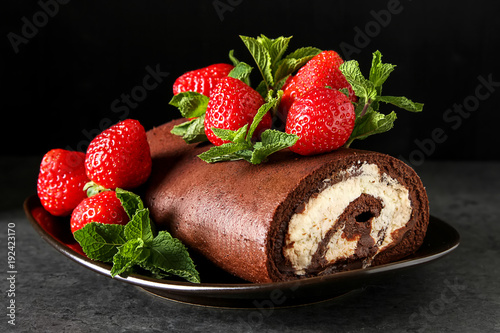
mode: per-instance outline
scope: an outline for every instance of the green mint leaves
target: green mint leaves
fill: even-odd
[[[182,116],[186,118],[192,118],[199,117],[205,114],[206,108],[208,104],[209,98],[202,94],[195,92],[183,92],[174,96],[169,103],[170,104],[178,108]]]
[[[261,35],[257,37],[239,36],[250,53],[262,78],[255,89],[267,101],[258,111],[251,125],[247,125],[235,131],[212,128],[215,135],[229,143],[213,148],[198,156],[203,160],[209,163],[238,160],[242,159],[254,164],[262,163],[270,154],[293,145],[299,138],[295,135],[291,135],[272,129],[264,131],[259,142],[252,142],[252,136],[263,117],[269,111],[274,118],[283,93],[282,89],[287,79],[322,50],[314,47],[303,47],[286,54],[292,37],[280,37],[273,39]],[[377,50],[373,55],[371,67],[368,78],[363,75],[357,61],[353,60],[342,63],[340,68],[358,98],[355,108],[356,117],[354,129],[344,147],[349,147],[355,139],[362,140],[372,135],[389,131],[393,126],[397,117],[394,111],[387,114],[379,112],[379,103],[386,103],[411,112],[421,112],[424,104],[414,102],[405,97],[382,95],[382,86],[397,66],[382,62],[382,54]],[[204,117],[209,98],[200,94],[190,92],[176,95],[170,103],[179,108],[182,115],[190,120],[173,128],[172,133],[181,136],[188,144],[208,140],[204,132]],[[235,67],[228,76],[241,80],[250,86],[250,75],[253,67],[237,59],[232,49],[229,53],[229,58]],[[348,89],[341,89],[342,92],[348,95]]]
[[[239,160],[243,159],[253,164],[259,164],[267,160],[268,156],[278,151],[294,145],[298,141],[298,136],[271,129],[264,131],[261,135],[261,141],[252,142],[252,137],[257,127],[265,115],[269,112],[274,115],[279,104],[283,93],[281,89],[288,77],[322,50],[312,47],[300,48],[285,56],[291,37],[279,37],[274,40],[262,35],[256,38],[244,36],[240,37],[252,56],[263,79],[255,89],[267,100],[259,109],[250,126],[246,125],[235,131],[212,128],[215,135],[224,140],[231,142],[214,147],[198,156],[204,161],[210,163]],[[249,77],[252,67],[236,59],[231,50],[229,56],[235,67],[228,76],[240,79],[249,85]]]
[[[256,38],[244,36],[240,37],[252,56],[261,74],[263,79],[256,89],[265,99],[269,91],[278,91],[282,87],[289,75],[297,70],[313,57],[321,52],[320,49],[312,47],[304,47],[296,50],[285,56],[287,50],[292,37],[279,37],[275,39],[271,39],[263,35]]]
[[[188,144],[192,143],[208,141],[204,129],[204,121],[205,115],[202,116],[175,126],[171,131],[172,134],[180,136]]]
[[[235,66],[228,75],[228,77],[230,77],[241,80],[250,86],[250,76],[252,69],[254,68],[249,65],[243,62],[238,61],[232,54],[232,50],[230,53],[233,63]]]
[[[74,233],[74,237],[80,244],[83,250],[90,259],[113,263],[110,276],[129,274],[135,266],[148,270],[156,277],[161,278],[177,276],[194,283],[200,283],[200,278],[194,264],[188,253],[187,249],[178,239],[174,238],[166,231],[155,232],[154,227],[149,215],[149,210],[144,205],[140,197],[130,192],[117,188],[116,193],[122,204],[130,220],[125,226],[92,222]]]
[[[74,235],[76,240],[78,241],[89,258],[100,261],[108,262],[112,262],[113,258],[117,251],[117,248],[127,241],[123,232],[123,226],[119,225],[107,225],[100,223],[93,223],[88,224],[82,229],[75,231]]]
[[[388,103],[408,111],[415,112],[420,112],[423,108],[423,104],[413,102],[406,97],[382,96],[382,86],[396,66],[391,64],[382,63],[380,51],[373,52],[372,64],[368,79],[365,78],[361,72],[358,62],[354,60],[344,62],[339,68],[351,85],[358,99],[355,111],[356,115],[355,126],[351,135],[344,147],[349,147],[352,142],[357,139],[362,140],[374,134],[386,132],[392,128],[397,117],[394,111],[386,115],[378,112],[379,106],[379,102]]]
[[[174,96],[169,103],[169,104],[178,108],[183,118],[192,119],[174,127],[171,132],[172,134],[180,136],[187,143],[203,142],[208,140],[205,134],[204,127],[204,118],[209,99],[207,96],[196,92],[183,92]]]
[[[276,97],[269,97],[267,102],[260,107],[250,126],[246,125],[235,131],[225,129],[211,128],[219,138],[231,142],[218,146],[214,146],[202,154],[198,155],[203,161],[210,163],[239,160],[243,159],[253,164],[259,164],[265,161],[270,154],[293,145],[298,140],[298,136],[270,129],[265,130],[261,135],[261,141],[254,143],[252,141],[252,137],[259,124],[265,115],[273,108],[277,107],[282,95],[282,91],[279,91]],[[273,95],[273,92],[268,95]]]
[[[214,134],[226,141],[230,142],[220,146],[215,146],[198,156],[203,160],[210,163],[243,159],[253,164],[259,164],[266,160],[268,156],[275,152],[293,145],[298,140],[297,136],[270,129],[263,132],[259,142],[252,142],[252,136],[264,116],[269,112],[274,115],[279,104],[283,92],[280,90],[290,75],[297,70],[313,57],[321,52],[319,48],[309,47],[300,48],[285,56],[291,37],[279,37],[274,40],[262,35],[256,38],[244,36],[240,37],[252,56],[263,79],[255,89],[264,97],[267,102],[260,107],[251,124],[234,131],[230,130],[213,128]],[[193,143],[207,140],[204,130],[204,118],[209,99],[208,97],[195,92],[184,92],[173,97],[170,104],[178,108],[182,116],[191,119],[174,127],[171,133],[182,137],[185,142]],[[229,53],[229,58],[235,66],[228,76],[241,80],[250,86],[250,77],[253,67],[237,59],[232,49]]]

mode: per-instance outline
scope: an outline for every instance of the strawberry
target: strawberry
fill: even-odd
[[[286,85],[283,89],[284,93],[280,105],[280,114],[285,120],[289,109],[295,100],[303,95],[312,88],[321,87],[330,87],[339,90],[343,88],[347,88],[349,92],[349,97],[352,102],[356,102],[357,99],[352,88],[338,67],[343,63],[343,59],[334,51],[324,51],[315,56],[304,65],[291,80],[287,81]]]
[[[72,233],[84,227],[87,223],[96,222],[107,224],[119,224],[124,225],[130,220],[115,192],[113,191],[105,191],[84,199],[73,211],[70,222],[71,231]]]
[[[69,215],[74,208],[87,196],[83,189],[85,184],[89,181],[86,174],[84,164],[85,154],[81,152],[70,151],[62,149],[52,149],[44,155],[40,167],[37,184],[37,193],[43,207],[51,214],[57,216],[64,216]]]
[[[328,88],[314,88],[295,101],[292,105],[289,111],[286,124],[286,133],[299,135],[299,140],[289,149],[301,155],[310,155],[333,151],[343,145],[348,139],[354,127],[355,117],[354,107],[349,98],[340,91]]]
[[[85,163],[86,171],[89,179],[101,186],[108,189],[114,189],[118,187],[125,189],[132,189],[144,183],[148,178],[151,172],[152,163],[149,145],[147,141],[146,133],[143,127],[137,120],[128,119],[118,123],[104,131],[93,139],[89,145],[86,156]]]
[[[173,86],[173,94],[176,95],[182,92],[191,91],[197,92],[210,97],[210,93],[219,78],[226,77],[235,66],[223,63],[219,63],[185,73],[176,79]]]
[[[220,78],[212,92],[210,100],[208,103],[204,122],[205,132],[210,142],[218,146],[228,142],[221,139],[212,132],[212,127],[232,130],[236,130],[247,124],[251,124],[259,108],[263,105],[265,101],[258,92],[240,80],[230,77]],[[272,120],[271,116],[268,112],[262,120],[254,133],[255,138],[259,136],[264,130],[270,128]]]

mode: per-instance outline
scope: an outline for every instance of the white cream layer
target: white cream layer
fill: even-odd
[[[315,196],[310,198],[302,212],[293,215],[289,224],[284,250],[284,255],[291,263],[297,275],[304,275],[306,269],[310,264],[319,244],[323,239],[350,203],[364,193],[380,199],[383,207],[378,217],[372,218],[370,235],[378,246],[378,254],[394,241],[391,236],[392,232],[405,226],[410,219],[412,210],[408,190],[388,175],[379,173],[378,165],[358,162],[359,163],[340,173],[340,177],[344,180],[327,187]],[[358,239],[348,240],[342,236],[344,228],[340,228],[331,238],[328,244],[325,259],[329,262],[333,263],[338,260],[353,255],[357,245]],[[323,181],[328,185],[330,178]],[[385,229],[385,233],[380,231]]]

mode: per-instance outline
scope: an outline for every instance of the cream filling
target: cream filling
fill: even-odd
[[[341,181],[327,187],[315,196],[310,198],[301,213],[294,214],[289,223],[284,249],[284,255],[291,263],[296,275],[305,275],[305,270],[310,264],[319,244],[323,239],[350,203],[364,193],[380,199],[383,207],[379,216],[371,219],[371,230],[370,235],[378,247],[378,251],[373,257],[384,249],[394,241],[391,236],[392,232],[405,226],[410,219],[412,210],[408,190],[387,174],[380,174],[378,165],[359,162],[346,170],[340,172]],[[340,228],[330,239],[325,256],[327,262],[333,263],[339,259],[346,258],[354,254],[358,240],[348,240],[342,236],[344,228]],[[323,181],[328,185],[330,178]],[[383,228],[386,232],[380,232]]]

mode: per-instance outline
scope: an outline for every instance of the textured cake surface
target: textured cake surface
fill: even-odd
[[[340,149],[332,153],[306,157],[302,157],[287,150],[272,155],[266,163],[255,165],[242,161],[207,164],[196,156],[210,148],[208,144],[187,144],[180,138],[169,133],[173,126],[183,120],[178,120],[153,129],[147,133],[153,160],[153,168],[145,198],[154,220],[163,229],[167,229],[192,249],[198,251],[226,271],[252,282],[267,282],[295,279],[385,263],[399,259],[416,251],[423,241],[429,218],[428,202],[424,187],[415,172],[401,161],[380,153],[349,149]]]

